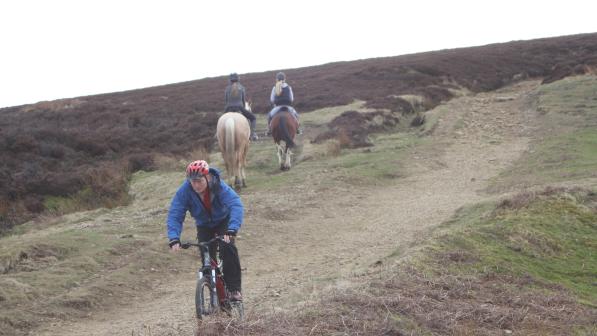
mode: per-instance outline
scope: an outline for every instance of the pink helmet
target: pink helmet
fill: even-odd
[[[186,170],[186,174],[187,178],[193,179],[195,178],[199,178],[208,174],[209,172],[209,166],[207,162],[203,160],[197,160],[192,162],[187,166]]]

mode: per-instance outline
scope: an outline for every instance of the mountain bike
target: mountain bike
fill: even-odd
[[[186,249],[192,246],[196,246],[203,257],[201,268],[197,271],[197,283],[195,297],[196,317],[200,319],[207,315],[211,315],[221,311],[225,312],[229,316],[241,321],[244,319],[244,307],[242,301],[235,301],[230,299],[230,293],[227,289],[223,277],[222,261],[219,256],[219,241],[226,243],[222,237],[217,236],[206,242],[201,242],[197,243],[191,242],[181,242],[181,248]],[[209,246],[215,242],[216,250],[216,256],[210,257]]]

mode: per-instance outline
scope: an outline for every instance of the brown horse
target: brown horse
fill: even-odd
[[[234,187],[238,192],[242,187],[246,187],[245,176],[246,157],[249,147],[250,126],[247,120],[241,113],[233,112],[227,112],[218,119],[217,128],[217,137],[221,153],[225,163],[229,184],[232,185],[231,180],[234,175]]]
[[[282,170],[289,170],[291,166],[291,157],[292,153],[291,149],[295,147],[295,143],[294,140],[298,126],[297,120],[286,110],[281,110],[275,114],[271,121],[271,131],[274,141],[277,146],[277,152],[281,171]],[[280,145],[283,140],[286,146]]]

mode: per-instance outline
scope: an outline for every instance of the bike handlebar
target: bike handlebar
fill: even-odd
[[[187,249],[192,246],[201,247],[207,247],[212,243],[218,240],[225,242],[222,236],[217,236],[205,242],[199,242],[199,243],[184,241],[186,242],[181,242],[180,245],[182,249]]]

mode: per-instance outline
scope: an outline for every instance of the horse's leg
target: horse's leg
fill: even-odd
[[[280,168],[282,170],[284,170],[283,159],[284,151],[281,145],[279,144],[277,144],[277,152]]]
[[[289,170],[291,167],[291,152],[288,146],[286,146],[284,151],[284,155],[283,170]]]
[[[292,150],[291,152],[290,148],[286,147],[285,160],[286,169],[289,170],[291,167],[291,160]]]
[[[241,174],[241,179],[242,187],[245,188],[246,188],[246,180],[245,169],[243,165],[240,170]]]
[[[240,160],[240,171],[242,182],[242,187],[245,188],[246,188],[246,181],[245,168],[247,164],[246,161],[247,154],[249,147],[248,142],[247,144],[242,152],[242,156]]]
[[[234,163],[233,169],[234,173],[234,187],[236,191],[240,191],[242,187],[241,182],[240,175],[241,177],[240,170],[240,162],[239,153],[236,153]]]
[[[241,187],[241,182],[238,176],[235,176],[234,179],[235,180],[234,183],[234,188],[237,192],[241,190],[242,186]]]

